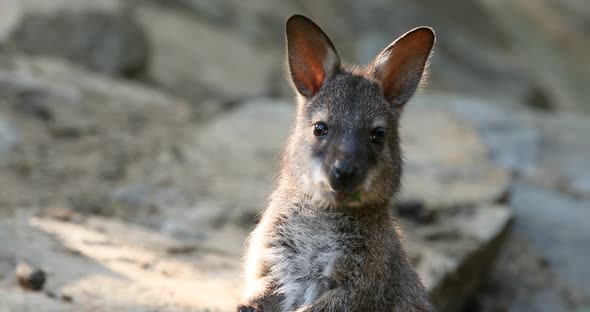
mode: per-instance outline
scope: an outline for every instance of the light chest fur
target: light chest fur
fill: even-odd
[[[366,238],[364,234],[359,231],[360,227],[357,220],[338,212],[301,210],[293,212],[276,222],[275,235],[268,241],[269,251],[266,255],[272,280],[276,283],[278,292],[282,294],[283,298],[282,306],[285,311],[291,311],[303,306],[311,304],[321,295],[345,282],[344,278],[354,278],[352,269],[357,265],[353,254],[365,246]]]

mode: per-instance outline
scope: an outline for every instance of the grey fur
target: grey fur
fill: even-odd
[[[245,269],[247,282],[244,303],[238,311],[321,311],[325,312],[382,311],[433,311],[428,294],[408,260],[390,209],[395,195],[399,191],[402,166],[402,159],[398,135],[398,123],[402,107],[419,85],[434,43],[434,33],[430,30],[432,34],[432,45],[418,45],[417,57],[411,56],[413,67],[402,71],[397,81],[381,81],[379,66],[386,62],[383,55],[376,58],[381,64],[372,63],[365,68],[346,68],[337,60],[328,60],[335,68],[322,67],[327,73],[318,90],[304,77],[297,77],[298,107],[296,122],[284,152],[281,172],[269,206],[264,212],[261,220],[249,238]],[[338,161],[342,161],[347,157],[352,157],[362,170],[362,183],[358,184],[357,198],[336,198],[325,173]],[[288,33],[297,32],[299,27],[310,33],[297,34],[303,36],[314,36],[314,43],[323,42],[324,46],[313,48],[331,58],[337,55],[330,41],[313,22],[302,16],[294,16],[287,23]],[[288,41],[291,74],[296,75],[297,66],[308,66],[293,49],[306,49]],[[385,127],[385,141],[381,145],[369,142],[369,135],[376,125]],[[315,137],[312,133],[313,124],[319,120],[329,125],[329,135],[323,138]],[[401,97],[385,97],[384,90],[386,83],[396,83],[406,89],[391,91]],[[342,155],[348,146],[354,146],[353,154]],[[300,72],[307,73],[311,71],[306,68]]]

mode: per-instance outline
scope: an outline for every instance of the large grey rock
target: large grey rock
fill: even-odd
[[[171,0],[164,2],[155,0],[157,1],[151,1],[154,3],[163,4],[171,6],[175,6],[184,10],[188,10],[194,13],[199,17],[207,21],[221,26],[230,24],[234,22],[236,18],[237,12],[235,5],[239,3],[232,3],[224,1],[191,0]]]
[[[0,220],[0,246],[16,246],[20,248],[3,248],[0,252],[0,311],[21,311],[30,309],[47,312],[91,310],[101,312],[114,311],[139,312],[147,309],[167,312],[194,311],[229,311],[236,307],[241,289],[239,269],[239,252],[232,254],[225,253],[219,248],[196,245],[187,245],[174,239],[135,225],[113,220],[92,218],[73,223],[44,218],[29,218],[25,213],[14,217]],[[50,295],[43,293],[32,293],[19,288],[12,274],[16,260],[24,260],[37,264],[49,273],[45,289]],[[241,244],[241,238],[234,235],[232,239],[238,240],[233,244]]]
[[[11,34],[19,20],[21,13],[21,8],[16,0],[4,0],[0,2],[0,46],[4,46]]]
[[[589,111],[585,101],[589,97],[585,87],[588,83],[590,70],[586,59],[590,46],[585,40],[576,40],[588,36],[587,26],[588,11],[580,1],[564,1],[557,3],[547,0],[539,1],[539,5],[532,6],[527,0],[509,1],[465,1],[449,3],[426,1],[396,0],[344,1],[287,1],[278,6],[271,0],[260,0],[247,2],[231,0],[210,2],[199,0],[158,1],[151,0],[147,2],[173,6],[187,12],[191,12],[193,17],[226,32],[237,34],[248,41],[278,51],[282,51],[284,22],[287,17],[295,12],[312,17],[330,35],[344,59],[355,62],[366,63],[397,37],[412,28],[425,24],[434,27],[441,39],[437,41],[436,54],[431,63],[431,88],[446,91],[466,93],[504,101],[510,98],[512,107],[526,105],[542,109]]]
[[[502,167],[518,173],[531,173],[536,166],[539,155],[540,136],[536,126],[528,117],[531,113],[525,110],[508,110],[504,105],[478,97],[471,96],[431,93],[416,97],[413,105],[447,110],[476,129],[483,142],[487,146],[489,157],[493,162]]]
[[[549,278],[535,287],[527,286],[527,281],[539,279],[535,276],[525,276],[515,282],[507,281],[499,281],[499,287],[510,289],[521,289],[513,295],[516,295],[509,311],[525,311],[533,309],[537,311],[581,310],[590,299],[590,273],[587,260],[590,256],[590,251],[587,247],[590,243],[590,200],[576,200],[554,191],[524,183],[516,183],[512,190],[513,195],[510,200],[510,206],[514,212],[515,218],[513,236],[531,245],[531,248],[537,251],[545,262],[545,268],[548,272]],[[503,285],[508,282],[518,285]],[[504,271],[511,271],[508,266]]]
[[[540,113],[522,109],[508,110],[501,105],[477,97],[439,94],[435,93],[417,97],[411,105],[421,108],[444,110],[475,129],[485,145],[490,159],[499,166],[510,170],[523,176],[536,183],[580,197],[590,197],[590,176],[587,156],[590,152],[590,146],[588,138],[590,134],[590,118],[583,115],[544,113]],[[462,141],[470,142],[464,138],[459,133],[456,137]],[[436,141],[429,144],[436,147]],[[436,151],[427,154],[435,155]]]
[[[485,6],[476,1],[468,1],[444,5],[433,2],[424,3],[406,0],[387,1],[383,0],[359,1],[307,1],[287,2],[280,6],[275,6],[273,1],[265,0],[245,3],[231,0],[217,1],[239,13],[222,26],[226,29],[267,47],[282,51],[284,23],[287,17],[295,12],[309,16],[315,20],[333,40],[340,54],[346,60],[364,65],[400,35],[412,28],[427,23],[443,35],[444,39],[437,42],[436,55],[432,64],[432,88],[466,92],[498,97],[513,97],[525,100],[530,94],[533,83],[521,66],[504,53],[507,37],[494,23],[479,24],[478,20],[491,20]],[[201,17],[203,9],[197,8],[192,11]],[[469,16],[454,12],[470,12]],[[463,27],[466,23],[471,27]],[[224,10],[228,13],[233,10]]]
[[[273,188],[273,177],[277,175],[280,151],[287,137],[295,112],[294,104],[283,101],[259,99],[246,102],[240,107],[218,118],[199,131],[193,142],[185,145],[183,153],[190,163],[196,177],[195,181],[202,203],[197,205],[199,209],[212,211],[212,207],[217,206],[217,218],[248,219],[260,212],[267,204],[267,199]]]
[[[509,111],[493,102],[476,97],[436,94],[430,94],[417,97],[414,105],[420,107],[443,109],[455,115],[461,120],[467,122],[475,128],[488,149],[489,157],[498,165],[525,176],[529,177],[539,183],[582,197],[588,196],[590,188],[587,156],[590,150],[587,138],[590,133],[589,118],[582,115],[538,113],[527,110],[515,110]]]
[[[63,302],[50,298],[44,294],[39,292],[24,292],[18,289],[9,289],[11,290],[0,291],[0,300],[3,304],[2,307],[2,311],[15,311],[32,310],[48,312],[65,312],[74,311],[77,309],[64,302]]]
[[[502,99],[512,98],[517,100],[513,106],[523,103],[539,108],[588,112],[590,108],[586,103],[589,96],[586,86],[590,78],[590,66],[584,57],[590,52],[590,46],[587,41],[574,39],[588,36],[587,20],[590,15],[585,5],[578,1],[563,1],[558,4],[548,0],[540,1],[534,5],[525,0],[511,1],[464,1],[449,3],[430,1],[393,0],[372,0],[367,2],[349,1],[339,1],[338,8],[347,14],[347,22],[353,24],[361,35],[357,37],[359,46],[357,50],[362,61],[368,61],[374,53],[384,48],[378,41],[389,42],[408,29],[425,24],[433,27],[440,34],[431,68],[432,78],[431,88],[481,95],[487,98]]]
[[[41,201],[45,205],[74,206],[83,210],[111,214],[128,214],[133,210],[124,210],[109,204],[108,195],[118,183],[132,182],[139,178],[147,183],[151,181],[147,176],[160,154],[171,151],[186,129],[191,127],[189,106],[183,102],[139,85],[94,74],[54,59],[1,55],[0,60],[0,111],[3,116],[10,116],[10,123],[19,125],[19,135],[22,145],[1,169],[0,182],[3,186],[3,200],[11,210],[21,205],[38,206]],[[21,190],[34,188],[33,196]]]
[[[525,0],[517,1],[480,1],[496,19],[496,24],[501,32],[505,33],[511,43],[511,49],[515,57],[534,80],[540,89],[545,91],[549,108],[560,110],[568,110],[589,113],[590,107],[586,102],[590,95],[590,90],[586,87],[590,78],[590,64],[584,60],[590,51],[590,45],[588,41],[575,39],[587,37],[589,33],[587,23],[590,13],[586,5],[578,1],[561,1],[557,3],[547,0],[538,1],[534,5]],[[548,106],[538,102],[534,95],[529,103],[533,106],[542,107]]]
[[[153,81],[169,91],[187,98],[197,107],[201,100],[213,96],[234,100],[241,97],[266,95],[270,93],[271,75],[282,61],[282,52],[270,49],[263,49],[248,41],[235,33],[216,27],[193,18],[193,16],[184,12],[157,6],[141,6],[136,9],[136,13],[152,45],[152,61],[148,74]]]
[[[431,109],[436,108],[446,111],[474,127],[489,150],[489,156],[498,165],[516,172],[527,181],[538,186],[519,183],[511,187],[509,201],[515,220],[514,230],[505,245],[506,251],[499,254],[499,266],[493,271],[490,282],[479,296],[478,303],[483,309],[516,311],[559,311],[583,306],[589,299],[582,264],[588,256],[584,254],[586,249],[578,247],[587,244],[588,237],[584,221],[588,219],[587,213],[590,209],[590,204],[585,198],[588,190],[583,188],[588,175],[588,119],[581,115],[540,113],[523,110],[508,110],[484,99],[452,95],[432,94],[418,97],[413,104],[418,107]],[[454,296],[443,296],[448,299]]]
[[[10,125],[0,116],[0,159],[6,156],[14,147],[18,141],[19,136],[16,130]]]
[[[101,72],[116,75],[132,76],[144,71],[148,62],[149,46],[143,31],[132,16],[121,11],[94,10],[78,11],[69,9],[53,12],[44,13],[36,12],[25,12],[12,34],[10,40],[10,45],[16,49],[33,54],[43,54],[63,58]]]
[[[590,200],[575,200],[554,191],[521,183],[517,183],[513,189],[513,195],[510,201],[510,205],[514,211],[516,219],[515,228],[515,233],[524,236],[532,242],[548,259],[552,268],[561,278],[579,289],[589,289],[589,274],[586,261],[590,256],[590,250],[581,247],[590,244]],[[590,292],[586,292],[589,297]]]
[[[470,124],[460,119],[450,111],[436,105],[437,99],[423,98],[419,101],[432,101],[430,106],[410,102],[402,121],[401,136],[405,153],[406,165],[401,196],[401,200],[412,200],[419,199],[432,208],[451,208],[465,206],[471,206],[482,203],[493,203],[502,199],[507,192],[510,182],[510,176],[508,171],[492,163],[489,158],[489,150],[476,129]]]
[[[410,221],[402,219],[402,227],[405,231],[405,235],[410,256],[416,261],[415,266],[418,273],[431,293],[432,299],[438,311],[444,312],[459,311],[466,305],[466,299],[474,295],[487,279],[495,263],[498,254],[503,246],[512,218],[512,213],[506,206],[500,205],[485,206],[485,205],[462,210],[448,215],[439,215],[439,221],[431,224],[417,226]]]
[[[540,149],[536,180],[541,183],[580,197],[590,198],[590,160],[588,156],[590,152],[590,118],[582,115],[562,114],[558,115],[537,115],[532,118],[535,126],[540,130]]]

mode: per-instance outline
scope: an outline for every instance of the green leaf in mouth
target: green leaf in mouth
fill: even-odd
[[[360,203],[362,202],[361,196],[359,191],[357,191],[351,194],[351,196],[352,198]]]

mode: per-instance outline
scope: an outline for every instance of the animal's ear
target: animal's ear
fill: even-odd
[[[297,91],[306,98],[310,98],[316,94],[321,87],[340,67],[340,59],[332,43],[325,33],[311,20],[301,15],[293,15],[287,20],[286,25],[287,49],[289,71],[294,85]]]
[[[426,77],[425,71],[428,65],[429,57],[434,46],[435,40],[435,33],[430,27],[418,27],[401,36],[381,52],[368,66],[369,74],[375,79],[382,84],[384,94],[385,98],[397,108],[401,108],[412,96]]]

